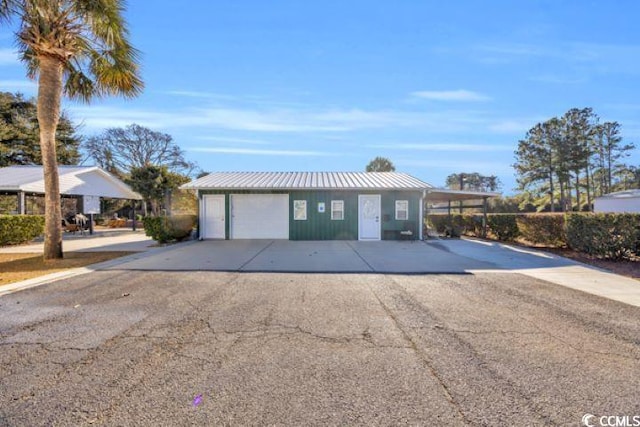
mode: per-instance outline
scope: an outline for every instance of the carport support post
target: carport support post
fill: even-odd
[[[487,233],[487,197],[483,197],[483,222],[482,237],[486,239]]]
[[[428,202],[427,198],[426,191],[423,191],[423,195],[421,199],[420,210],[420,216],[421,222],[419,230],[419,240],[424,240],[428,238]],[[425,229],[427,231],[425,236],[424,232]]]
[[[21,191],[17,193],[17,205],[18,203],[17,209],[17,213],[21,215],[25,215],[26,211],[25,194],[23,191]]]
[[[132,214],[133,218],[132,223],[132,230],[135,231],[136,231],[136,201],[134,200],[132,204]]]

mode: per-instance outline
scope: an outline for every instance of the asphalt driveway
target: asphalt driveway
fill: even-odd
[[[97,272],[3,296],[0,301],[0,425],[522,425],[579,425],[582,415],[640,415],[640,309],[517,274],[483,273],[472,275],[313,274],[211,272],[137,271],[120,269]]]

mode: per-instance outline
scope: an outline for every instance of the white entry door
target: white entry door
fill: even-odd
[[[225,195],[204,195],[203,200],[204,212],[202,213],[203,223],[203,238],[216,239],[225,239],[226,218],[225,211]]]
[[[381,240],[381,224],[380,220],[381,212],[381,195],[358,195],[359,209],[359,240]]]

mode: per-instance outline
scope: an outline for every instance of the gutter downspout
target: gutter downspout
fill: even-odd
[[[419,214],[420,221],[418,233],[419,233],[419,240],[424,240],[423,231],[427,222],[428,209],[425,210],[426,206],[425,206],[427,194],[427,190],[423,189],[420,205]]]
[[[204,207],[203,205],[204,201],[199,189],[196,189],[196,195],[197,197],[199,210],[198,211],[198,222],[197,237],[199,241],[203,240],[203,211]]]

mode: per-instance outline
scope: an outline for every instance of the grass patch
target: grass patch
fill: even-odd
[[[42,254],[28,253],[0,253],[0,286],[49,274],[105,261],[135,253],[136,252],[69,252],[65,254],[65,258],[61,260],[52,260],[44,261]]]

